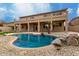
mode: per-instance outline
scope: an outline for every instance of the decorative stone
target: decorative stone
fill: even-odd
[[[56,38],[52,43],[53,45],[62,46],[62,40],[64,39],[60,38]]]
[[[79,39],[79,36],[76,34],[70,34],[66,39],[67,45],[74,45],[72,46],[77,45],[79,45],[79,41],[78,43]]]
[[[62,45],[63,45],[64,39],[65,38],[56,38],[52,43],[56,50],[60,50]]]

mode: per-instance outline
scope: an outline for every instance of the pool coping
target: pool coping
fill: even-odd
[[[52,44],[46,46],[34,48],[23,48],[16,46],[12,44],[17,38],[12,40],[9,42],[10,45],[16,48],[23,49],[37,49],[46,47],[52,45]],[[32,34],[37,35],[38,33],[38,35],[42,33],[40,33],[28,32],[21,32],[17,33],[11,33],[7,35],[10,36],[14,34]],[[77,34],[79,35],[79,33],[77,32],[65,32],[71,34],[71,33],[74,34],[72,33]],[[55,35],[45,33],[43,34],[48,35],[55,36]],[[13,36],[11,37],[15,37],[17,36]]]

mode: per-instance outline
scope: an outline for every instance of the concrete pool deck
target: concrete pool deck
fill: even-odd
[[[17,38],[13,36],[0,36],[0,56],[79,56],[79,46],[63,46],[60,51],[55,50],[54,46],[53,45],[49,45],[44,47],[34,48],[24,48],[26,49],[16,47],[11,44],[11,42],[12,42]],[[66,36],[70,34],[77,34],[75,33],[79,34],[79,33],[75,32],[60,32],[56,33],[57,32],[49,34],[52,35],[62,37]]]

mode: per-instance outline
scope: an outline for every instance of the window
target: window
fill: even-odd
[[[62,23],[54,23],[54,26],[59,27],[63,26],[62,25]]]
[[[58,13],[53,13],[54,17],[56,15],[62,15],[62,12],[56,12]]]
[[[62,26],[62,23],[59,23],[59,26]]]
[[[46,15],[42,15],[45,17],[50,16],[49,14],[44,14]]]
[[[30,19],[34,19],[33,15],[32,17],[31,15]]]
[[[47,17],[46,13],[44,16],[45,17]]]

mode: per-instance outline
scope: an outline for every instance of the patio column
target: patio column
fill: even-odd
[[[38,32],[40,32],[40,22],[38,22]]]
[[[14,30],[16,33],[16,24],[14,24]]]
[[[67,33],[68,29],[68,24],[66,20],[64,23],[65,30]]]
[[[29,28],[29,22],[28,25],[28,33],[30,30],[29,31],[30,26]]]
[[[21,30],[21,24],[19,24],[19,33]]]
[[[52,20],[50,23],[50,31],[51,33],[53,28],[52,25]]]

